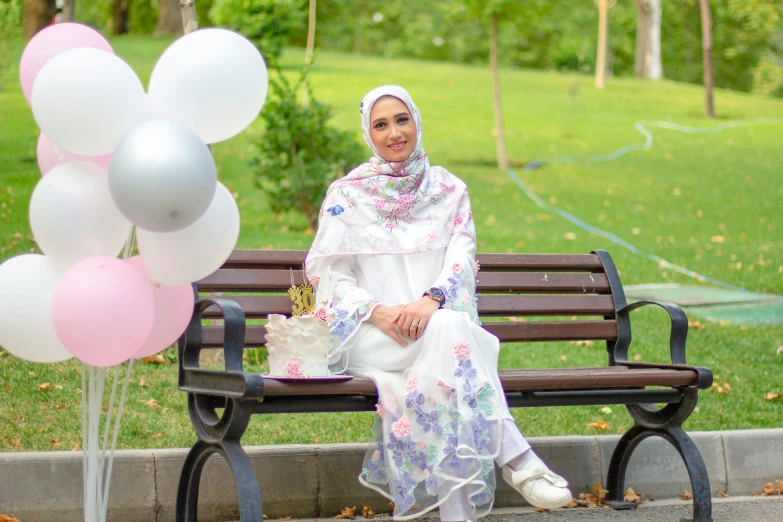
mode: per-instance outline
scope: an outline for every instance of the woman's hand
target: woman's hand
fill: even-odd
[[[387,307],[382,305],[378,305],[374,309],[369,320],[370,323],[376,326],[383,332],[390,336],[402,346],[407,347],[407,343],[401,338],[397,330],[397,322],[403,309],[402,305]]]
[[[426,325],[433,313],[439,309],[439,303],[435,300],[426,296],[418,300],[403,306],[397,322],[397,326],[403,336],[407,337],[412,340],[419,340],[423,335]]]

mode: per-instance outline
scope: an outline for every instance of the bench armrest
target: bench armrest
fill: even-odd
[[[243,359],[246,323],[244,312],[238,303],[231,299],[222,297],[205,297],[197,300],[191,320],[185,332],[179,341],[179,389],[189,392],[212,394],[238,398],[263,396],[263,380],[258,376],[243,372]],[[202,313],[211,306],[216,306],[222,310],[224,322],[224,341],[223,345],[225,365],[225,371],[205,370],[200,369],[199,359],[203,344]]]
[[[644,300],[627,305],[616,311],[618,323],[628,325],[627,332],[622,332],[615,348],[615,361],[621,363],[628,362],[628,348],[630,344],[631,338],[629,312],[648,305],[659,306],[667,311],[671,319],[670,346],[670,357],[673,365],[686,365],[686,341],[688,330],[688,320],[684,311],[677,304],[666,302],[648,301]]]

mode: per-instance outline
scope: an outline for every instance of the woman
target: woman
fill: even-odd
[[[439,506],[442,521],[473,520],[488,513],[493,504],[495,485],[493,460],[502,468],[504,479],[535,506],[549,508],[562,507],[572,499],[565,480],[547,469],[518,430],[509,412],[497,373],[498,339],[480,327],[476,303],[475,232],[466,185],[442,167],[431,167],[422,146],[421,114],[404,88],[389,85],[369,92],[360,106],[364,138],[375,156],[330,186],[321,210],[319,228],[306,262],[306,273],[321,295],[328,289],[329,323],[337,344],[331,364],[352,374],[372,377],[379,391],[374,440],[358,480],[395,502],[395,520],[413,519]]]

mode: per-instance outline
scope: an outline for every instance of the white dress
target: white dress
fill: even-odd
[[[465,234],[453,235],[447,249],[411,254],[347,255],[331,258],[329,265],[337,285],[331,307],[336,310],[336,321],[330,325],[341,343],[340,360],[333,360],[334,367],[352,374],[372,377],[379,391],[378,415],[374,429],[374,440],[365,459],[359,479],[363,484],[383,494],[395,503],[395,520],[408,520],[459,497],[474,517],[485,515],[492,507],[495,487],[493,460],[499,455],[504,421],[512,419],[497,375],[498,339],[481,327],[477,317],[475,286],[475,239]],[[418,300],[432,285],[443,289],[447,297],[445,309],[436,311],[427,324],[422,338],[403,347],[368,321],[374,304],[392,306]]]

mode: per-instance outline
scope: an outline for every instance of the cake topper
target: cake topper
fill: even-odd
[[[288,292],[293,302],[292,309],[292,315],[296,316],[311,315],[315,309],[315,298],[312,285],[306,281],[301,285],[296,285],[294,279],[293,270],[290,271],[291,281],[291,288],[289,288]]]

